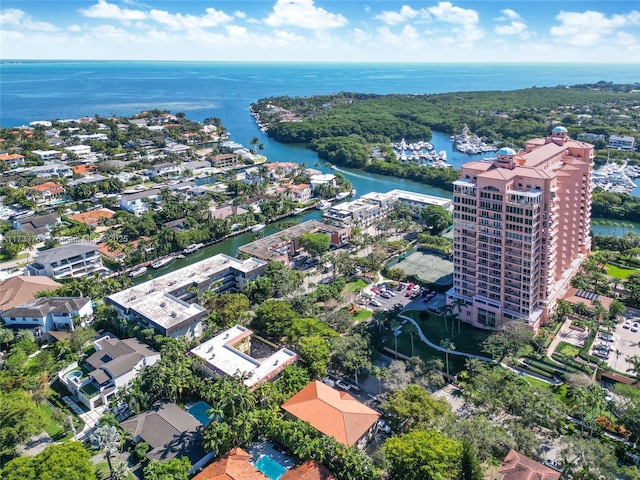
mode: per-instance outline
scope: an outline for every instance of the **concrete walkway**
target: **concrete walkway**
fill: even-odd
[[[425,344],[438,351],[467,358],[474,358],[485,362],[497,364],[518,374],[528,376],[553,385],[559,385],[563,382],[559,380],[552,380],[547,378],[525,370],[499,362],[488,357],[453,350],[449,350],[435,344],[425,337],[420,327],[415,320],[405,315],[399,314],[398,317],[410,322],[416,327],[419,337]]]

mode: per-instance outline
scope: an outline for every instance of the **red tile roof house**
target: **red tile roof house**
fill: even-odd
[[[25,164],[25,156],[18,154],[4,154],[0,156],[0,162],[6,165],[10,168],[15,168]]]
[[[348,393],[336,390],[317,380],[312,382],[282,405],[288,417],[305,421],[324,434],[332,437],[345,445],[363,448],[369,443],[375,432],[380,413],[361,403]]]
[[[26,187],[30,196],[35,200],[37,204],[50,204],[53,199],[64,196],[66,192],[62,185],[55,182],[47,182],[36,186]]]
[[[546,466],[528,457],[513,450],[510,450],[504,460],[498,472],[502,475],[501,480],[560,480],[561,473]]]

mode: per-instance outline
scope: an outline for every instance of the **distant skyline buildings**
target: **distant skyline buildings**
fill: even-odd
[[[535,62],[640,63],[640,9],[637,1],[503,1],[350,1],[312,0],[196,1],[121,0],[58,1],[44,0],[26,1],[4,0],[0,10],[1,59],[137,60],[331,62]]]
[[[566,128],[557,125],[547,137],[528,140],[523,151],[517,152],[507,147],[500,148],[493,162],[475,161],[464,164],[461,169],[460,179],[454,182],[454,285],[447,293],[447,303],[458,309],[462,320],[482,328],[497,328],[508,322],[523,322],[535,331],[547,322],[591,249],[590,225],[591,211],[591,184],[594,149],[592,144],[570,139]]]

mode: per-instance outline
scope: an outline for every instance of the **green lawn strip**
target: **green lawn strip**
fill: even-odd
[[[525,375],[525,379],[530,385],[535,386],[537,386],[543,388],[547,388],[551,385],[541,380],[532,377],[526,376]]]
[[[622,279],[626,279],[630,274],[638,272],[638,270],[636,269],[619,267],[619,266],[611,264],[606,264],[605,269],[606,274],[610,276]]]
[[[348,293],[355,292],[361,290],[365,287],[367,286],[367,284],[364,280],[360,279],[356,280],[357,281],[347,283],[343,289],[343,293]]]
[[[439,345],[442,340],[447,338],[451,340],[455,346],[455,350],[461,352],[478,355],[488,356],[482,349],[481,344],[493,332],[486,330],[482,330],[471,326],[463,322],[460,325],[460,332],[458,332],[458,325],[456,321],[452,332],[451,322],[447,322],[447,327],[445,330],[444,316],[429,314],[427,320],[420,319],[420,311],[403,312],[403,314],[416,320],[426,338],[430,340],[434,345]]]
[[[567,342],[561,341],[556,348],[555,351],[567,357],[574,358],[578,356],[581,348]]]
[[[72,437],[73,433],[68,431],[67,434],[64,434],[64,428],[53,417],[53,412],[50,406],[43,402],[39,407],[41,411],[44,415],[47,421],[47,425],[45,427],[45,431],[56,441],[64,441],[68,440]]]
[[[370,311],[365,309],[361,309],[354,315],[353,316],[354,321],[359,323],[368,319],[374,314]]]

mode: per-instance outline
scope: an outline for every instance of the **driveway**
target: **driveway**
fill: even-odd
[[[631,368],[631,364],[626,361],[626,358],[636,355],[640,355],[640,332],[632,332],[631,329],[624,328],[623,322],[615,326],[617,327],[613,333],[614,338],[614,342],[609,342],[613,349],[607,361],[609,366],[620,373],[627,374],[627,369]],[[640,314],[628,313],[624,313],[624,320],[628,319],[632,322],[640,322]],[[600,343],[605,343],[597,338],[593,345]],[[616,349],[620,355],[616,355]]]

